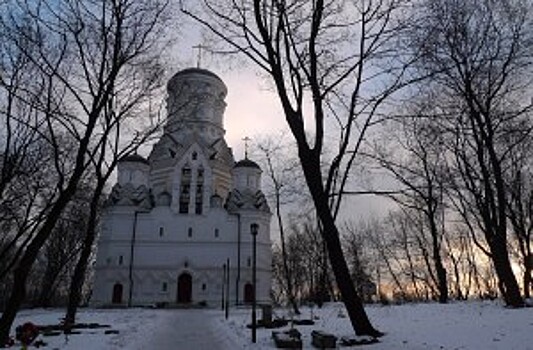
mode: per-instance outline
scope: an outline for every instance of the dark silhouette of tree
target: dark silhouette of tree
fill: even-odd
[[[510,223],[516,243],[516,249],[523,268],[522,278],[524,297],[530,299],[533,286],[532,272],[533,268],[533,182],[532,162],[533,158],[531,152],[533,139],[529,136],[526,141],[512,151],[510,157],[510,174],[507,185],[509,197],[508,206],[508,215]],[[524,129],[529,128],[525,125]]]
[[[446,160],[446,151],[442,145],[441,134],[432,128],[432,120],[416,116],[410,117],[404,116],[391,121],[391,127],[387,134],[388,145],[383,146],[387,151],[377,150],[373,153],[365,155],[389,173],[398,183],[400,188],[397,192],[385,195],[420,218],[417,222],[413,222],[412,231],[421,233],[415,237],[421,242],[421,246],[428,260],[428,272],[438,291],[438,301],[445,304],[448,300],[448,288],[447,273],[442,256],[442,251],[444,231],[444,195]],[[431,252],[425,250],[426,244]],[[429,239],[425,238],[429,233]]]
[[[421,89],[433,98],[434,115],[439,115],[434,120],[438,132],[446,134],[447,146],[453,156],[449,169],[452,173],[454,194],[462,217],[470,227],[474,240],[491,258],[499,281],[499,289],[507,305],[520,306],[524,304],[509,260],[507,207],[509,196],[506,186],[511,151],[531,132],[531,128],[522,129],[523,122],[531,108],[530,98],[526,94],[530,83],[532,62],[530,53],[533,48],[530,2],[517,1],[495,2],[481,1],[428,0],[421,3],[417,14],[417,24],[412,37],[412,45],[418,55],[422,50],[422,58],[418,61],[420,70],[432,77]],[[485,245],[476,238],[479,234],[483,235]],[[513,143],[504,142],[513,138]]]
[[[37,131],[45,137],[53,152],[52,162],[55,184],[50,208],[34,233],[14,268],[14,280],[7,306],[0,320],[0,344],[7,341],[12,323],[26,294],[26,284],[31,268],[43,246],[49,238],[58,220],[76,192],[80,182],[90,165],[91,154],[97,153],[101,142],[108,142],[103,136],[112,131],[105,127],[110,124],[105,118],[111,116],[103,111],[124,95],[135,102],[139,112],[149,92],[157,86],[161,74],[160,61],[164,36],[164,13],[167,3],[155,1],[134,1],[124,0],[102,1],[43,1],[30,2],[11,2],[2,4],[0,23],[3,39],[30,62],[34,75],[33,79],[42,85],[42,89],[25,101],[39,111],[38,117],[41,122]],[[76,141],[67,145],[62,143],[62,133]]]
[[[274,137],[259,141],[256,146],[259,158],[263,162],[269,185],[271,186],[267,186],[267,195],[271,200],[274,205],[274,210],[277,221],[277,225],[280,235],[280,248],[282,268],[283,283],[281,284],[284,288],[289,303],[292,307],[295,314],[300,314],[296,298],[296,293],[293,280],[294,279],[293,272],[289,265],[288,256],[286,245],[286,232],[285,218],[282,212],[282,208],[295,202],[295,197],[301,192],[298,181],[295,178],[300,171],[298,161],[295,157],[291,157],[289,153],[289,147],[284,140],[283,134],[278,137]]]
[[[391,0],[372,2],[331,2],[319,0],[269,1],[256,0],[239,2],[202,1],[208,15],[200,15],[188,8],[183,11],[205,25],[233,50],[246,56],[272,81],[282,107],[286,121],[296,142],[299,158],[307,185],[312,198],[336,282],[356,334],[361,335],[382,336],[381,332],[375,329],[368,318],[350,276],[350,272],[343,253],[336,221],[342,203],[343,193],[362,141],[376,114],[390,95],[404,85],[403,75],[406,69],[403,61],[391,59],[392,43],[401,30],[395,16],[402,2]],[[325,159],[323,149],[325,141],[336,143],[330,159]]]

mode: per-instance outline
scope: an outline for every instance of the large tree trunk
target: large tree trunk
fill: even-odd
[[[526,298],[530,298],[531,296],[531,289],[533,286],[532,275],[533,255],[529,252],[528,256],[525,257],[524,268],[523,280],[524,288],[524,297]]]
[[[439,303],[448,303],[448,293],[447,276],[447,272],[442,263],[439,252],[434,252],[435,267],[437,275],[439,296]]]
[[[323,211],[324,208],[316,210],[323,225],[324,237],[328,251],[330,261],[335,277],[337,285],[339,289],[353,327],[357,335],[380,336],[384,334],[374,328],[370,322],[364,309],[362,300],[356,291],[355,287],[351,278],[349,270],[343,254],[338,231],[328,207],[326,206],[327,211]]]
[[[14,271],[15,278],[8,304],[5,311],[0,319],[0,345],[6,344],[9,338],[9,333],[15,317],[26,295],[26,283],[30,270],[36,259],[40,250],[46,241],[50,236],[63,211],[75,193],[80,180],[85,170],[85,155],[92,132],[96,123],[98,114],[100,110],[96,109],[93,114],[89,114],[89,122],[84,136],[80,143],[76,156],[75,166],[70,178],[67,186],[59,196],[42,226],[28,245],[22,257],[19,261]]]
[[[22,303],[26,296],[26,279],[32,265],[27,265],[27,267],[19,265],[15,270],[14,275],[14,280],[10,295],[5,309],[0,320],[0,346],[3,346],[8,343],[11,326]]]
[[[487,146],[495,179],[496,201],[497,205],[492,205],[497,208],[498,219],[493,231],[489,229],[486,233],[493,237],[486,237],[493,256],[493,263],[498,277],[501,292],[507,305],[513,307],[523,307],[524,303],[516,277],[512,269],[507,248],[508,241],[507,236],[507,190],[505,184],[502,168],[495,151],[495,145],[491,142],[487,142]],[[494,223],[486,222],[486,227],[490,227]]]
[[[357,335],[367,335],[375,337],[379,337],[385,335],[373,327],[364,309],[362,300],[357,293],[346,262],[339,237],[339,233],[329,206],[328,197],[324,190],[321,180],[320,164],[318,157],[313,157],[312,151],[300,148],[299,147],[299,154],[304,172],[315,206],[318,217],[322,225],[322,235],[326,245],[330,261],[336,281],[353,328]]]
[[[493,259],[492,259],[499,281],[498,285],[503,298],[507,306],[516,307],[520,307],[524,306],[524,302],[521,296],[520,289],[510,263],[506,242],[506,240],[498,239],[494,236],[493,242],[490,246]]]
[[[9,338],[9,333],[14,320],[19,309],[26,296],[26,282],[33,264],[37,257],[40,249],[46,240],[50,235],[63,210],[74,193],[78,181],[71,181],[71,185],[62,195],[58,200],[51,211],[42,227],[31,242],[27,247],[22,257],[14,270],[14,282],[9,299],[8,303],[5,310],[0,319],[0,345],[6,344]]]
[[[523,275],[524,293],[524,297],[526,298],[530,298],[531,296],[531,287],[533,283],[531,277],[531,268],[526,268]]]
[[[91,254],[96,234],[96,226],[98,207],[98,203],[104,187],[105,181],[99,181],[92,197],[90,205],[90,211],[86,234],[84,240],[82,250],[73,275],[69,289],[69,296],[65,320],[65,325],[73,325],[75,322],[77,310],[81,300],[82,290],[85,280],[89,258]]]

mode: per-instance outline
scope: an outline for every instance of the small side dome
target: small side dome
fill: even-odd
[[[260,170],[261,169],[259,165],[253,161],[252,161],[247,158],[244,159],[238,162],[234,165],[234,168],[241,168],[239,167],[246,168],[256,168]]]
[[[120,159],[119,158],[119,162],[136,162],[140,163],[149,164],[147,160],[143,157],[135,153],[136,154],[132,154],[124,156]]]

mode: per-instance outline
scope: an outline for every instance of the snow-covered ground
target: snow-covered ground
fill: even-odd
[[[513,310],[505,308],[497,302],[469,302],[467,303],[453,303],[445,305],[436,304],[410,304],[395,306],[383,306],[373,305],[366,308],[372,322],[380,330],[387,333],[378,343],[364,346],[367,350],[404,349],[414,350],[429,349],[500,349],[533,350],[533,307]],[[302,334],[304,348],[312,348],[310,334],[313,329],[324,330],[339,337],[353,334],[344,309],[340,304],[330,304],[320,310],[314,308],[313,315],[319,317],[314,326],[296,326]],[[250,342],[250,330],[243,327],[250,322],[249,311],[235,311],[229,322],[222,319],[217,319],[218,327],[226,329],[240,349],[256,349]],[[274,348],[271,338],[271,330],[259,329],[258,334],[258,341],[264,349]],[[311,310],[303,308],[301,318],[311,318]],[[278,315],[283,313],[278,311]]]
[[[112,330],[119,330],[118,334],[104,335],[105,329],[82,329],[80,334],[45,337],[46,349],[190,349],[197,350],[274,349],[271,337],[272,330],[257,329],[258,344],[251,344],[251,330],[244,326],[250,322],[250,309],[230,309],[229,319],[225,320],[222,310],[98,309],[80,309],[78,322],[110,324]],[[377,328],[387,333],[377,344],[365,345],[365,349],[373,350],[392,349],[502,349],[533,350],[533,307],[515,310],[507,309],[497,302],[469,302],[444,305],[436,304],[409,304],[397,306],[368,306],[367,310],[372,321]],[[311,331],[315,329],[330,332],[337,336],[350,335],[350,323],[341,304],[327,304],[323,309],[303,308],[301,318],[318,317],[314,326],[294,326],[301,331],[304,349],[311,349]],[[38,310],[21,310],[15,322],[15,326],[29,321],[36,324],[57,324],[63,315],[63,310]],[[274,315],[289,318],[287,310],[276,309]]]

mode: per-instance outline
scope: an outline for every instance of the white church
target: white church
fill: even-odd
[[[218,307],[226,294],[231,304],[245,304],[253,301],[253,236],[251,231],[256,228],[257,302],[270,301],[271,271],[270,210],[261,188],[261,168],[247,157],[235,163],[233,155],[224,138],[223,118],[227,88],[218,76],[206,69],[190,68],[176,73],[168,82],[167,120],[162,137],[154,146],[147,160],[136,154],[122,158],[118,165],[118,180],[112,190],[103,214],[95,268],[95,279],[91,300],[92,305],[108,305],[199,304]]]

